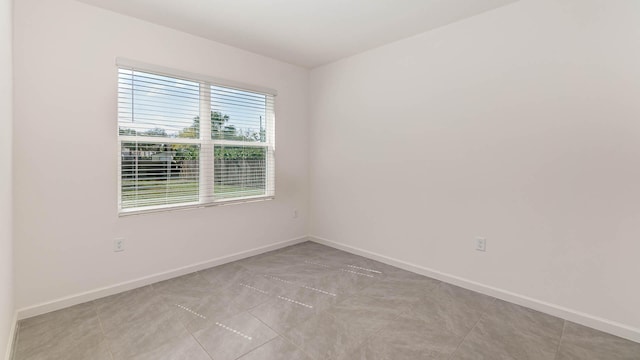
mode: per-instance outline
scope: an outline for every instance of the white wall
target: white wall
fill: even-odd
[[[308,183],[307,110],[308,70],[70,0],[20,0],[15,5],[15,104],[15,224],[16,304],[19,309],[130,280],[307,235]],[[277,129],[276,200],[254,203],[118,218],[117,201],[116,56],[191,72],[273,88],[279,92],[276,102]],[[112,253],[113,237],[125,237],[125,253]],[[301,211],[298,220],[292,217],[294,207]]]
[[[12,195],[11,191],[12,181],[12,127],[13,115],[12,106],[13,102],[12,91],[12,0],[0,0],[0,7],[0,359],[4,356],[13,320],[14,311],[13,300],[13,270],[12,229]]]
[[[640,341],[640,261],[640,40],[640,2],[631,0],[523,0],[515,4],[318,68],[311,72],[310,110],[311,116],[311,235],[413,264],[560,307],[606,323],[623,326]],[[488,238],[487,253],[474,251],[475,236]]]

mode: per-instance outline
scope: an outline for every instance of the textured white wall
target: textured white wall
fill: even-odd
[[[302,236],[307,235],[308,181],[307,111],[308,70],[70,0],[22,0],[15,3],[15,94],[15,222],[16,305],[19,309],[130,280]],[[276,102],[277,129],[276,200],[238,205],[118,218],[117,201],[116,56],[191,72],[273,88],[279,92]],[[125,253],[112,253],[113,237],[125,237]],[[292,217],[294,207],[301,211],[298,220]]]
[[[640,2],[629,0],[524,0],[490,12],[312,70],[310,104],[311,178],[311,235],[429,268],[633,328],[640,329],[640,261],[640,24]],[[476,235],[488,238],[487,253],[473,250]]]
[[[12,126],[13,119],[12,106],[13,102],[12,95],[12,0],[0,0],[0,357],[4,357],[14,313],[13,298],[13,261],[12,238]]]

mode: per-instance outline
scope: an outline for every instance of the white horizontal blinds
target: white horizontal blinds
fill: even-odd
[[[120,68],[118,86],[118,118],[120,135],[144,136],[197,139],[199,136],[197,124],[194,120],[200,116],[200,86],[198,82],[127,69]]]
[[[261,142],[266,142],[267,118],[268,107],[273,108],[272,96],[240,90],[215,86],[211,86],[211,93],[212,123],[212,139],[218,139]]]
[[[206,80],[199,80],[149,71],[121,65],[118,70],[118,119],[120,152],[119,183],[119,209],[123,212],[128,212],[213,203],[262,197],[274,195],[274,116],[273,95],[216,85]]]
[[[215,161],[214,172],[214,176],[215,182],[214,187],[216,199],[224,199],[253,196],[264,196],[268,194],[267,170],[268,166],[268,147],[255,146],[215,145],[214,154]]]
[[[200,84],[196,82],[152,73],[120,68],[118,82],[118,117],[121,152],[120,165],[120,209],[131,209],[199,202],[199,157],[201,144],[182,141],[186,140],[195,141],[199,140]]]
[[[273,181],[274,165],[274,148],[273,144],[274,136],[274,100],[272,95],[218,86],[213,85],[210,89],[211,95],[211,137],[214,144],[214,199],[218,200],[262,196],[272,196],[275,190]]]
[[[199,145],[187,144],[167,144],[159,142],[121,142],[121,209],[188,203],[194,203],[199,201],[199,166],[197,158],[200,151]]]

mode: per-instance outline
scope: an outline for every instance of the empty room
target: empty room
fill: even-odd
[[[0,360],[640,360],[640,0],[0,0]]]

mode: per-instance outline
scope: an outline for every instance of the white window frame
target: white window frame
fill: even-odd
[[[199,139],[141,136],[129,136],[121,135],[116,130],[117,138],[118,177],[117,175],[118,215],[123,216],[195,208],[269,200],[275,199],[275,102],[268,110],[266,122],[268,129],[265,142],[254,142],[212,139],[211,132],[211,121],[200,121]],[[137,142],[193,144],[200,145],[199,160],[199,201],[161,205],[156,205],[122,209],[122,142]],[[265,195],[248,196],[225,199],[215,199],[214,194],[215,184],[207,185],[207,179],[215,183],[214,174],[214,150],[217,145],[260,147],[266,148],[266,174]],[[182,71],[123,58],[116,58],[116,70],[122,68],[193,81],[200,83],[200,119],[210,119],[211,113],[211,86],[216,86],[265,94],[273,97],[274,103],[278,92],[273,89]],[[210,178],[202,174],[211,174]]]

